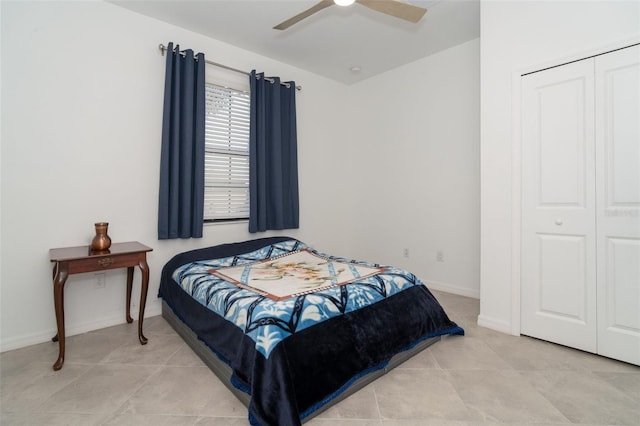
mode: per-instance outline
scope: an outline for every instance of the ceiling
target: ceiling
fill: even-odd
[[[480,36],[480,0],[405,0],[405,2],[429,9],[421,21],[415,24],[376,12],[356,3],[348,7],[331,6],[307,18],[284,31],[275,30],[271,27],[317,4],[316,0],[106,0],[122,7],[294,66],[346,84],[352,84]],[[352,67],[360,67],[359,72],[352,71]]]

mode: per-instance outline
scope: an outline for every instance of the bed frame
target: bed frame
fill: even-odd
[[[163,300],[162,305],[162,315],[175,330],[223,383],[247,408],[250,402],[250,396],[233,386],[230,379],[232,374],[231,368],[209,349],[207,345],[201,340],[196,335],[186,324],[176,316],[171,308]],[[303,423],[316,416],[356,392],[431,345],[441,339],[440,335],[422,341],[413,347],[394,356],[389,362],[386,367],[372,372],[359,378],[350,385],[346,390],[326,404],[302,420]]]

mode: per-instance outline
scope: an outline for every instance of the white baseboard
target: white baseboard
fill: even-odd
[[[480,293],[479,289],[472,289],[460,287],[445,283],[430,280],[425,282],[428,288],[431,289],[445,292],[468,297],[479,299],[480,297]]]
[[[57,332],[56,327],[51,328],[40,332],[8,339],[4,339],[0,340],[0,352],[8,351],[46,342],[50,342],[52,338]],[[68,337],[88,332],[125,323],[122,312],[116,316],[102,319],[69,327],[65,329],[65,335]],[[145,318],[161,315],[161,305],[153,303],[148,305],[145,310]],[[132,315],[136,320],[136,316],[133,311]]]
[[[508,334],[512,334],[512,328],[510,323],[506,321],[500,319],[492,318],[482,314],[481,313],[478,317],[477,325],[487,328],[504,333]]]

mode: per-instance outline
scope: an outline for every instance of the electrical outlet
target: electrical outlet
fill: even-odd
[[[106,275],[103,271],[102,273],[96,273],[95,276],[95,288],[105,288],[106,284]]]
[[[444,255],[443,251],[439,250],[438,250],[436,254],[436,260],[439,262],[444,262]]]
[[[408,248],[404,248],[403,253],[403,254],[405,258],[409,258],[410,257],[409,253],[409,249]]]

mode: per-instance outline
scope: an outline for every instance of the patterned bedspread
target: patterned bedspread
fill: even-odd
[[[296,239],[269,245],[250,253],[189,263],[177,269],[173,274],[173,279],[188,293],[203,305],[236,325],[256,342],[256,349],[268,358],[271,351],[278,343],[292,334],[326,320],[367,306],[392,296],[412,286],[424,284],[412,274],[392,267],[381,268],[377,265],[320,254]]]
[[[339,395],[352,383],[366,373],[385,367],[393,356],[428,338],[446,334],[464,334],[463,330],[450,320],[438,302],[418,278],[405,270],[321,254],[300,241],[286,237],[272,237],[190,251],[175,256],[163,268],[159,294],[173,311],[222,360],[232,368],[232,384],[250,395],[249,420],[254,425],[299,425],[303,419]]]

